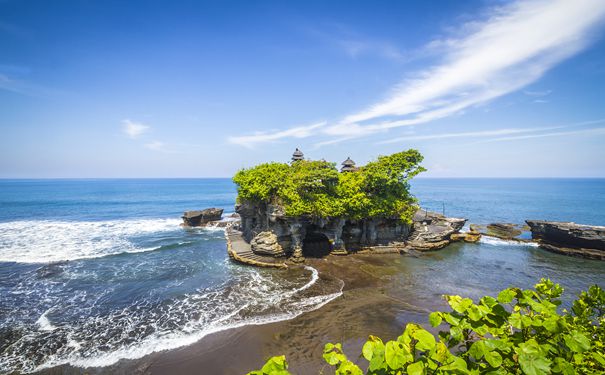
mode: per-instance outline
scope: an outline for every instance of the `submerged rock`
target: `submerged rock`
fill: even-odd
[[[222,220],[223,209],[215,208],[206,208],[208,209],[193,211],[185,211],[182,217],[183,221],[183,225],[187,226],[192,227],[204,226],[210,222]]]
[[[527,220],[526,222],[529,226],[532,233],[532,238],[538,241],[541,247],[547,250],[568,255],[580,256],[597,259],[605,260],[605,226],[594,226],[577,224],[572,222],[553,222],[537,220]]]
[[[481,233],[472,225],[471,224],[469,232],[460,233],[456,233],[452,234],[450,238],[451,238],[452,241],[462,241],[470,243],[474,243],[478,242],[481,238]]]
[[[484,234],[490,236],[508,240],[513,239],[518,236],[522,234],[522,228],[518,225],[510,223],[491,223],[486,226],[486,230]]]

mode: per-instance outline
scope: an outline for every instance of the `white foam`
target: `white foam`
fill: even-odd
[[[134,220],[99,221],[91,222],[48,221],[17,221],[0,223],[0,262],[39,263],[52,262],[100,257],[122,253],[131,253],[151,251],[159,247],[138,247],[130,239],[134,236],[179,230],[180,219],[139,219]]]
[[[311,280],[291,293],[280,293],[272,287],[280,284],[256,272],[252,273],[245,288],[237,288],[228,295],[226,303],[230,300],[242,302],[242,296],[237,294],[245,292],[249,299],[235,307],[231,307],[229,311],[205,311],[213,316],[202,315],[197,319],[190,321],[179,330],[165,329],[158,328],[154,333],[133,344],[118,347],[109,352],[97,352],[91,355],[84,355],[76,350],[67,355],[57,355],[49,356],[45,362],[35,367],[23,369],[27,372],[37,371],[66,363],[79,367],[100,367],[109,366],[123,359],[136,359],[155,352],[173,349],[193,344],[209,334],[250,325],[259,325],[292,319],[304,313],[318,309],[342,295],[343,281],[338,292],[328,294],[305,297],[299,296],[292,298],[291,294],[298,293],[307,289],[318,280],[317,270],[310,267],[306,267],[311,273]],[[166,314],[159,314],[157,321],[181,308],[195,308],[203,300],[215,300],[220,292],[214,291],[207,293],[188,296],[180,306],[173,306],[167,309]],[[274,313],[251,316],[247,313],[239,314],[251,306],[269,308],[280,306]]]
[[[39,318],[36,322],[36,324],[38,324],[40,330],[43,331],[52,331],[56,329],[56,328],[50,321],[47,316],[47,313],[51,310],[49,309],[44,312]]]
[[[524,242],[512,240],[506,240],[494,237],[483,235],[480,240],[480,243],[489,245],[498,246],[519,246],[534,247],[538,247],[538,244],[534,242]]]

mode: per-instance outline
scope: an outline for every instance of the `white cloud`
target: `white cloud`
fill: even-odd
[[[571,124],[558,126],[525,128],[510,128],[481,131],[450,133],[446,133],[423,135],[412,135],[395,138],[380,142],[377,144],[386,144],[410,141],[417,141],[441,139],[456,138],[462,138],[469,139],[473,138],[498,137],[479,141],[475,143],[534,138],[547,137],[561,135],[567,135],[587,133],[591,133],[600,134],[604,132],[605,128],[599,126],[590,128],[552,132],[554,130],[558,130],[596,125],[605,123],[605,119],[598,119]]]
[[[527,139],[549,137],[564,136],[568,136],[582,134],[605,135],[605,128],[591,128],[589,129],[584,129],[565,131],[555,132],[536,134],[531,134],[514,136],[504,137],[499,137],[478,142],[477,143],[497,142],[502,141],[507,141]]]
[[[123,132],[128,136],[133,139],[135,139],[150,129],[150,127],[141,123],[132,121],[128,119],[122,121],[123,128]]]
[[[314,134],[316,130],[326,125],[326,121],[312,124],[294,127],[283,131],[258,133],[251,135],[229,137],[228,140],[231,143],[238,144],[249,148],[259,143],[272,142],[285,138],[306,138]]]
[[[558,0],[554,1],[525,1],[494,9],[485,22],[473,22],[471,34],[456,40],[448,40],[443,63],[419,74],[417,78],[405,81],[395,89],[390,97],[364,110],[345,117],[341,123],[327,128],[326,132],[333,135],[346,134],[351,135],[349,124],[357,124],[360,136],[385,129],[427,122],[452,115],[460,111],[515,91],[535,81],[556,64],[578,52],[588,44],[593,29],[605,16],[605,2],[598,0]],[[397,120],[366,124],[384,118]]]
[[[472,138],[481,137],[498,136],[533,132],[546,130],[560,128],[559,126],[555,128],[534,128],[518,129],[514,128],[508,129],[501,129],[486,131],[467,132],[451,133],[446,133],[427,135],[410,136],[400,137],[380,142],[378,144],[387,144],[408,141],[435,140],[433,139],[462,138]]]
[[[552,90],[535,91],[525,90],[524,93],[525,95],[537,97],[547,96],[551,94],[552,92]]]
[[[329,138],[318,144],[330,144],[386,131],[395,128],[426,123],[439,119],[456,115],[468,109],[521,89],[536,81],[555,65],[579,52],[589,44],[596,28],[605,18],[605,0],[534,0],[530,1],[518,1],[504,6],[492,8],[485,17],[460,26],[461,36],[430,42],[428,48],[438,45],[444,58],[431,68],[417,73],[414,78],[406,80],[395,87],[387,98],[365,109],[349,115],[336,123],[308,128],[295,128],[283,131],[259,133],[255,135],[230,138],[233,143],[249,145],[296,136],[300,132],[306,137],[315,135]],[[359,53],[363,48],[363,44],[349,45],[351,54]],[[528,92],[530,96],[546,96],[551,92]]]
[[[155,140],[149,143],[145,144],[145,147],[151,150],[158,151],[165,151],[165,145],[163,142]]]

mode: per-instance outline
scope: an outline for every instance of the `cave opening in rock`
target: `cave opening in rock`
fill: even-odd
[[[316,228],[310,227],[312,228],[308,228],[303,243],[303,254],[305,257],[318,258],[323,257],[329,254],[332,250],[332,244],[326,235],[320,232]]]

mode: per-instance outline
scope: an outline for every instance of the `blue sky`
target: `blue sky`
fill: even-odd
[[[349,156],[361,164],[377,156],[415,147],[425,155],[426,177],[605,177],[605,4],[602,0],[405,2],[399,1],[241,1],[70,1],[0,0],[0,178],[105,177],[227,177],[238,169],[266,161],[288,161],[295,146],[301,148],[307,157],[340,162]]]

